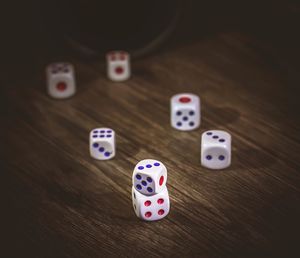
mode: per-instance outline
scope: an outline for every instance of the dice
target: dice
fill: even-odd
[[[48,65],[46,69],[47,85],[47,90],[49,95],[54,98],[61,99],[68,98],[75,94],[76,90],[76,86],[74,68],[72,64],[68,63],[54,63],[49,65]]]
[[[171,110],[170,114],[171,122],[171,126],[177,130],[186,131],[194,130],[200,126],[200,98],[196,95],[188,93],[183,93],[175,95],[171,98]]]
[[[113,158],[115,155],[116,150],[115,139],[115,131],[109,128],[95,128],[97,129],[93,129],[90,133],[90,155],[94,158],[98,160],[107,160]]]
[[[144,195],[137,191],[133,185],[132,190],[132,198],[133,206],[136,216],[146,221],[152,221],[159,220],[165,217],[169,213],[170,209],[170,203],[168,191],[166,186],[157,194],[150,196]]]
[[[113,52],[109,52],[106,56],[107,66],[107,75],[110,80],[115,81],[119,81],[117,82],[128,80],[131,74],[130,61],[130,54],[124,51],[111,51]]]
[[[133,185],[139,192],[145,195],[152,195],[160,192],[166,186],[167,176],[167,170],[163,163],[161,162],[156,160],[150,159],[146,159],[141,161],[135,166],[133,173],[132,179]]]
[[[231,135],[225,131],[217,130],[211,130],[203,133],[201,141],[201,162],[202,166],[212,169],[223,169],[231,165]]]
[[[146,221],[153,221],[161,219],[165,217],[169,213],[170,209],[170,201],[168,192],[166,184],[167,178],[167,170],[163,163],[157,160],[151,159],[145,159],[139,162],[138,162],[134,169],[132,177],[133,186],[132,187],[132,198],[133,206],[136,216]]]

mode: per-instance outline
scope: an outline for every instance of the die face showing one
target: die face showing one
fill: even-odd
[[[196,95],[188,93],[182,93],[180,94],[174,95],[171,99],[171,124],[175,129],[183,131],[188,131],[193,130],[199,127],[200,125],[200,98]]]
[[[166,186],[167,176],[167,170],[163,163],[161,162],[156,160],[150,159],[146,159],[141,161],[135,166],[132,177],[133,185],[139,192],[145,195],[152,195],[160,192]]]
[[[202,166],[212,169],[223,169],[227,167],[231,164],[231,135],[225,131],[217,130],[211,130],[203,133],[201,143],[201,162]]]
[[[132,188],[132,198],[133,206],[136,216],[144,220],[148,221],[152,221],[159,220],[167,216],[170,210],[170,202],[167,187],[164,187],[160,193],[151,196],[147,196],[142,194],[138,191],[136,190],[134,186]]]
[[[107,72],[108,78],[112,80],[113,81],[124,81],[128,79],[129,79],[131,73],[130,62],[130,57],[129,53],[122,51],[113,51],[108,53],[106,57],[107,61]]]
[[[47,90],[49,95],[54,98],[61,99],[70,97],[75,94],[76,90],[76,86],[74,68],[72,64],[68,63],[54,63],[49,65],[48,65],[46,69],[47,83]]]
[[[113,158],[115,155],[115,148],[116,150],[115,141],[115,131],[109,128],[95,128],[97,129],[93,129],[90,133],[90,155],[94,158],[100,160],[107,160]]]

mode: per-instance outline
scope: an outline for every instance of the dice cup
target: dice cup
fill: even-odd
[[[149,53],[158,47],[171,35],[177,24],[180,18],[184,8],[184,0],[153,0],[149,1],[137,0],[111,0],[107,1],[87,0],[53,0],[45,6],[48,14],[47,21],[48,29],[57,36],[63,39],[71,49],[86,57],[99,57],[109,50],[120,49],[128,51],[135,57],[139,57]]]

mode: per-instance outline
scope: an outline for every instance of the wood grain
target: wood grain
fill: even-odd
[[[259,33],[264,29],[239,31],[224,30],[199,38],[194,36],[183,42],[179,31],[173,42],[155,55],[133,62],[133,76],[128,82],[114,83],[106,79],[104,63],[100,61],[91,63],[73,59],[77,72],[78,92],[73,98],[62,101],[52,99],[46,95],[42,66],[33,78],[16,83],[4,85],[1,100],[0,154],[1,176],[3,234],[5,238],[2,250],[6,257],[143,257],[173,256],[178,257],[298,257],[299,253],[300,178],[299,169],[300,133],[299,112],[295,88],[296,78],[295,52],[274,43],[274,33],[267,36]],[[152,158],[162,161],[168,169],[168,187],[171,200],[171,211],[166,219],[153,223],[146,223],[135,217],[131,202],[131,177],[133,169],[138,160]],[[223,129],[231,133],[233,138],[233,155],[232,166],[222,171],[211,171],[200,166],[200,134],[207,129]],[[171,96],[180,92],[192,92],[200,96],[202,103],[202,121],[200,129],[189,133],[176,131],[169,126],[169,101]],[[91,159],[88,149],[88,136],[91,129],[102,126],[114,128],[117,136],[117,155],[113,160],[102,162]]]

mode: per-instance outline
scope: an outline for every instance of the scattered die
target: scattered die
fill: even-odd
[[[107,75],[110,80],[115,81],[123,81],[128,80],[131,74],[130,61],[130,57],[129,53],[122,51],[113,51],[108,53],[106,57],[107,65]]]
[[[132,195],[133,207],[137,217],[147,221],[152,221],[159,220],[163,218],[169,213],[170,209],[170,203],[168,191],[166,186],[157,194],[150,196],[144,195],[137,191],[133,185],[132,190]]]
[[[170,114],[171,118],[171,124],[175,129],[183,131],[188,131],[193,130],[199,127],[200,125],[200,98],[196,95],[188,93],[181,93],[183,94],[178,94],[173,96],[171,99],[171,110]]]
[[[48,65],[46,69],[47,85],[47,90],[49,95],[54,98],[61,99],[70,97],[75,94],[76,90],[76,86],[74,68],[72,64],[68,63],[54,63],[49,65]]]
[[[222,169],[230,166],[231,162],[231,135],[225,131],[217,130],[211,130],[203,133],[201,141],[201,162],[202,166],[212,169]]]
[[[92,130],[90,133],[90,155],[94,158],[100,160],[107,160],[113,158],[115,155],[115,148],[116,150],[115,141],[115,133],[112,129],[108,128],[99,128]]]
[[[167,176],[167,170],[165,166],[159,161],[151,159],[147,159],[140,161],[135,167],[133,173],[132,179],[133,185],[139,192],[145,195],[152,195],[160,192],[166,186]]]

